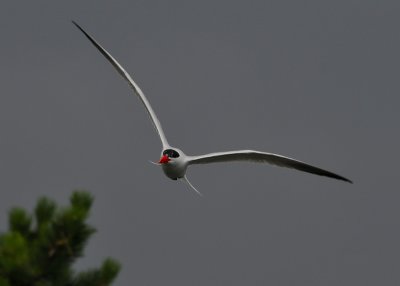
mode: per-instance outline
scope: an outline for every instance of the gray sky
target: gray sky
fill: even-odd
[[[398,160],[399,130],[399,4],[395,1],[148,1],[6,1],[0,11],[0,95],[0,191],[0,230],[6,229],[6,211],[16,205],[32,208],[39,195],[47,195],[65,205],[72,190],[78,188],[89,189],[97,197],[90,221],[99,231],[90,242],[84,259],[77,264],[77,268],[97,266],[104,257],[111,256],[122,262],[123,269],[114,285],[400,285]],[[354,185],[291,170],[264,165],[240,163],[190,167],[188,175],[194,185],[205,195],[201,198],[183,184],[167,179],[157,167],[147,162],[159,158],[161,144],[140,102],[106,60],[71,23],[75,19],[123,64],[146,94],[159,117],[170,143],[189,154],[238,149],[254,149],[287,155],[333,171],[354,180]]]

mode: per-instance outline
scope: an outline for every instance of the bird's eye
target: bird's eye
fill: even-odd
[[[179,153],[174,150],[170,149],[166,149],[168,150],[163,151],[163,155],[166,155],[171,158],[178,158],[180,156]]]

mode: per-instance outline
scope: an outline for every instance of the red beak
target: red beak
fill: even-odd
[[[163,155],[158,163],[163,164],[165,164],[169,162],[170,160],[170,159],[167,155]]]

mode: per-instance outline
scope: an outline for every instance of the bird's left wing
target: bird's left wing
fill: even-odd
[[[276,154],[256,151],[250,150],[240,150],[238,151],[219,152],[196,156],[188,156],[189,165],[194,164],[202,164],[223,162],[238,161],[248,161],[262,163],[267,163],[278,166],[291,168],[310,173],[322,176],[324,176],[352,183],[352,181],[346,178],[331,172],[322,169],[297,160],[287,157]]]
[[[109,53],[92,37],[85,31],[76,22],[72,21],[72,22],[90,41],[103,55],[114,67],[121,76],[126,80],[127,80],[130,85],[134,91],[136,95],[137,95],[144,105],[152,121],[152,122],[158,133],[162,142],[163,150],[169,147],[166,137],[159,121],[155,113],[146,97],[140,88],[133,80],[127,71],[112,57],[110,53]]]

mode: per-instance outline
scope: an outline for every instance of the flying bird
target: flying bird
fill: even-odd
[[[89,40],[114,67],[121,76],[126,80],[145,107],[148,114],[161,140],[162,146],[161,158],[157,163],[153,163],[161,166],[166,176],[173,180],[181,179],[185,182],[195,191],[200,195],[202,194],[191,184],[187,178],[186,173],[188,166],[196,164],[204,164],[221,162],[242,161],[246,161],[262,163],[267,163],[278,166],[296,169],[301,171],[332,178],[352,183],[352,181],[342,176],[291,158],[276,154],[250,150],[242,150],[221,152],[211,153],[203,155],[195,156],[186,155],[182,150],[171,146],[168,142],[161,125],[154,111],[145,95],[129,74],[112,55],[108,52],[92,37],[80,26],[74,20],[73,23]]]

